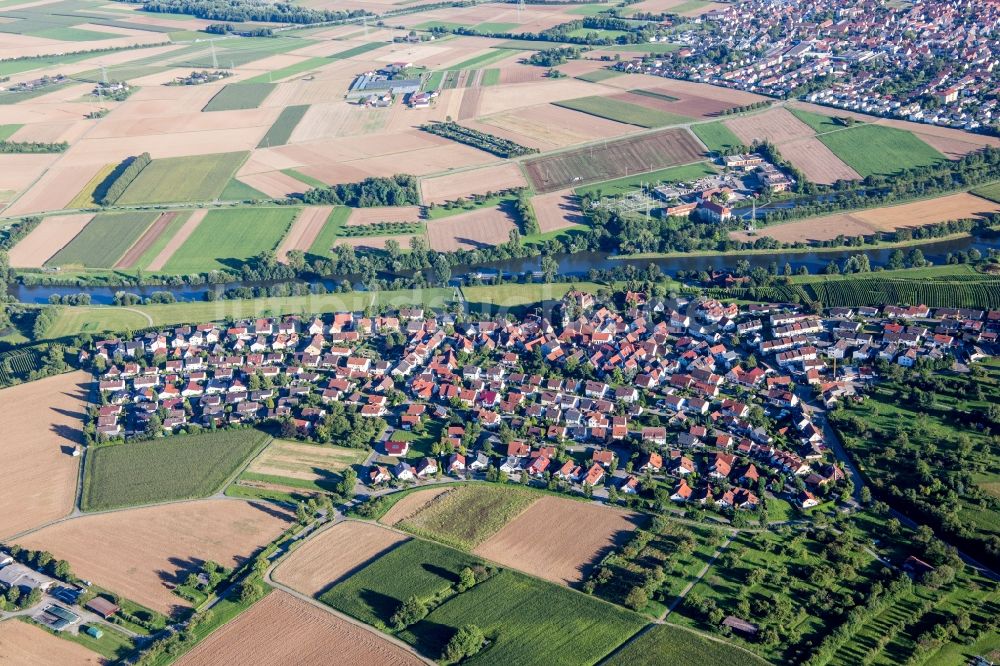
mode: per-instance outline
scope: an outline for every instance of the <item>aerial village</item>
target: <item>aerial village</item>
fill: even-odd
[[[271,422],[279,425],[283,436],[329,442],[336,421],[346,418],[373,437],[353,444],[371,450],[361,482],[376,487],[432,482],[446,475],[516,481],[620,503],[667,495],[676,504],[723,511],[756,510],[769,492],[805,509],[845,493],[845,472],[827,444],[824,411],[840,401],[859,400],[888,368],[953,359],[962,364],[994,353],[1000,328],[1000,311],[895,306],[832,309],[821,315],[791,304],[726,305],[711,299],[653,298],[642,292],[626,292],[623,307],[599,303],[592,294],[571,290],[550,319],[532,314],[521,321],[427,312],[417,307],[372,317],[346,312],[311,319],[294,316],[191,326],[98,342],[80,358],[99,374],[100,405],[92,408],[87,433],[98,440],[144,438]]]
[[[988,129],[1000,120],[995,72],[1000,55],[992,46],[986,27],[1000,24],[1000,6],[988,0],[957,0],[941,3],[873,3],[862,0],[844,0],[831,4],[807,0],[777,5],[766,0],[752,0],[715,9],[689,22],[673,38],[684,46],[671,57],[636,58],[618,63],[618,69],[702,82],[780,97],[804,95],[804,100],[863,113],[976,131]]]

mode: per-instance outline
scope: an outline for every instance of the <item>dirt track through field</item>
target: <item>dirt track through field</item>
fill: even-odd
[[[268,666],[274,664],[294,664],[298,666],[324,666],[334,663],[356,666],[407,666],[423,664],[417,657],[382,637],[373,629],[366,629],[277,589],[237,618],[214,633],[177,662],[179,666],[213,666],[219,664],[240,664],[244,666]]]
[[[160,215],[157,219],[114,266],[117,269],[124,269],[133,268],[146,251],[150,248],[169,225],[177,216],[179,212],[168,212]]]
[[[347,521],[335,525],[308,541],[274,570],[273,576],[276,581],[306,595],[318,596],[335,582],[348,576],[375,559],[408,539],[405,535],[368,523],[353,521]]]
[[[550,496],[546,496],[536,502],[472,552],[503,565],[558,583],[569,585],[584,580],[594,564],[613,548],[627,541],[637,525],[638,515],[608,507]]]
[[[148,269],[152,271],[161,270],[166,264],[174,253],[179,249],[195,230],[204,218],[208,211],[203,209],[194,211],[185,223],[169,241],[163,249],[149,264]]]
[[[332,210],[332,206],[320,206],[322,207],[307,208],[302,211],[282,242],[277,252],[277,260],[283,263],[287,263],[287,255],[290,250],[298,250],[307,251],[322,230]]]

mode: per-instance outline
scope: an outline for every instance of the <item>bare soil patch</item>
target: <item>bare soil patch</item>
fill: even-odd
[[[17,542],[25,547],[48,550],[57,558],[69,561],[76,574],[159,612],[172,613],[190,604],[173,594],[170,589],[209,559],[229,567],[238,565],[285,529],[294,517],[289,513],[272,505],[234,500],[210,499],[82,516],[41,530]]]
[[[73,510],[80,458],[72,457],[73,450],[82,440],[82,428],[90,380],[84,372],[74,372],[43,379],[0,390],[0,433],[0,456],[4,460],[2,481],[0,487],[0,538],[8,537],[67,515]]]
[[[152,260],[147,268],[152,271],[162,270],[163,267],[179,247],[183,245],[204,218],[208,211],[203,209],[193,211],[189,218],[171,239],[167,243],[159,254]]]
[[[601,81],[602,85],[628,90],[638,89],[651,90],[675,97],[679,100],[690,99],[710,99],[724,102],[731,106],[737,106],[763,100],[768,98],[752,93],[700,83],[660,77],[642,74],[626,74]],[[591,57],[598,57],[600,51],[590,53]]]
[[[506,211],[499,207],[497,208],[485,208],[468,213],[428,222],[427,231],[429,248],[440,251],[451,251],[463,249],[474,249],[494,246],[508,241],[510,231],[517,228],[515,222]]]
[[[270,197],[283,198],[293,193],[306,191],[310,186],[280,171],[267,172],[238,176],[240,181]]]
[[[15,665],[44,664],[58,664],[62,666],[93,665],[107,663],[101,656],[78,644],[55,636],[36,626],[13,619],[0,623],[0,663]]]
[[[362,226],[384,222],[418,222],[420,218],[420,206],[408,206],[390,207],[381,207],[358,208],[352,209],[346,226]]]
[[[570,189],[532,197],[532,204],[542,233],[554,231],[586,223],[586,218],[580,209],[577,198]]]
[[[475,549],[474,553],[509,567],[555,582],[567,585],[578,583],[585,579],[593,565],[609,551],[627,540],[638,524],[639,515],[603,506],[550,496],[546,496],[536,502],[493,536]]]
[[[840,235],[849,236],[869,236],[879,231],[893,231],[900,228],[915,227],[950,220],[978,217],[986,213],[1000,212],[1000,205],[967,193],[962,193],[900,205],[831,215],[771,226],[759,230],[757,234],[771,237],[782,242],[802,242],[830,240]],[[753,240],[744,232],[733,232],[729,235],[736,240]]]
[[[12,248],[9,255],[11,266],[18,268],[41,268],[44,263],[73,239],[94,218],[93,213],[48,217]]]
[[[1,154],[0,159],[0,190],[6,190],[18,192],[27,188],[58,158],[58,154]]]
[[[51,167],[25,192],[4,211],[4,215],[13,216],[59,210],[63,209],[90,181],[93,176],[106,164],[120,161],[130,154],[126,151],[110,159],[103,160],[97,156],[94,162],[73,163],[65,159],[67,152],[57,165]]]
[[[860,179],[860,175],[832,152],[828,147],[815,137],[804,137],[788,141],[779,142],[777,146],[782,156],[803,172],[811,182],[826,184],[831,184],[841,179],[846,180]]]
[[[581,113],[568,109],[551,105],[517,110],[480,118],[478,124],[486,126],[481,128],[469,122],[463,123],[469,126],[509,138],[525,145],[543,150],[551,150],[598,139],[617,137],[636,130],[633,126]],[[501,129],[512,134],[505,135],[490,127]]]
[[[465,91],[462,100],[458,115],[458,120],[473,118],[478,115],[479,104],[483,93],[483,89],[478,87],[472,87]]]
[[[801,121],[784,108],[774,108],[762,113],[733,118],[723,122],[748,146],[754,141],[763,139],[776,143],[796,138],[811,137],[815,134],[812,128]]]
[[[309,540],[274,570],[274,578],[280,583],[309,596],[317,596],[336,582],[350,575],[391,549],[408,540],[406,536],[370,523],[354,521],[346,521],[335,525]]]
[[[277,255],[278,261],[287,262],[287,253],[291,250],[300,250],[305,251],[309,249],[322,229],[332,210],[332,206],[319,206],[321,207],[304,208],[278,248]]]
[[[380,520],[382,523],[393,526],[417,513],[437,497],[451,489],[447,487],[441,488],[432,488],[411,493],[396,502]]]
[[[313,481],[328,478],[328,472],[336,472],[342,470],[363,459],[364,453],[359,450],[282,440],[273,440],[261,455],[252,462],[247,471],[251,472]]]
[[[474,194],[483,194],[489,191],[497,191],[510,188],[527,186],[526,182],[517,164],[505,163],[500,165],[465,171],[422,180],[420,184],[424,203],[441,203]]]
[[[116,268],[127,269],[133,267],[147,250],[154,244],[159,237],[169,225],[177,216],[179,212],[168,212],[160,215],[154,222],[125,254],[114,267]]]
[[[333,662],[363,666],[408,666],[424,663],[410,652],[380,636],[374,629],[367,629],[281,591],[277,589],[234,620],[217,631],[177,662],[181,666],[213,666],[219,664],[241,664],[245,666],[269,666],[273,664],[295,664],[299,666],[325,666]]]

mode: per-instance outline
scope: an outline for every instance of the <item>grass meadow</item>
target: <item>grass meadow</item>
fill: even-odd
[[[458,487],[441,496],[412,516],[399,524],[400,528],[463,550],[471,550],[490,537],[540,497],[538,493],[527,489],[489,485],[474,484]]]
[[[650,128],[681,124],[690,121],[692,118],[656,110],[601,96],[593,96],[555,102],[554,105],[577,111],[598,117],[646,128]]]
[[[100,446],[88,452],[81,505],[84,510],[93,511],[148,504],[165,501],[206,497],[217,491],[270,437],[258,430],[238,429],[141,442]]]
[[[165,203],[210,201],[218,198],[226,184],[243,163],[249,153],[243,152],[232,152],[203,155],[156,159],[144,168],[115,203],[121,205],[148,203]]]
[[[744,144],[736,134],[720,121],[709,123],[691,125],[692,131],[706,146],[710,151],[717,152],[723,152]]]
[[[205,106],[202,111],[207,112],[218,111],[252,109],[259,107],[275,88],[275,84],[263,82],[255,83],[237,83],[224,86]]]
[[[304,116],[310,105],[296,105],[285,107],[281,112],[277,119],[265,134],[258,145],[258,148],[277,146],[286,144],[295,128]]]
[[[277,247],[298,213],[298,208],[283,208],[222,209],[209,211],[202,221],[187,240],[171,257],[164,268],[165,272],[201,272],[229,267],[229,260],[242,262],[264,251],[273,250]]]
[[[890,127],[874,125],[856,125],[850,128],[819,134],[817,138],[831,150],[834,154],[864,177],[871,175],[892,175],[906,169],[932,165],[945,160],[945,156],[909,132]]]
[[[766,666],[767,662],[751,653],[724,641],[707,637],[693,631],[672,625],[666,624],[655,626],[617,653],[606,662],[607,666],[657,666],[661,664],[725,664],[729,666]]]
[[[113,266],[157,218],[159,214],[155,212],[128,212],[98,215],[75,237],[64,247],[45,263],[50,266],[78,265],[90,268],[109,268]]]

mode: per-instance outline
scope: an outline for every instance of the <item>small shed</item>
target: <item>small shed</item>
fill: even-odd
[[[100,629],[92,625],[86,625],[82,627],[82,631],[88,635],[96,639],[100,639],[103,635],[103,631]]]
[[[723,620],[722,625],[728,627],[734,631],[747,637],[755,637],[760,629],[756,625],[740,618],[730,615]]]
[[[97,596],[86,603],[85,608],[106,619],[109,618],[119,611],[119,606],[102,597]]]

